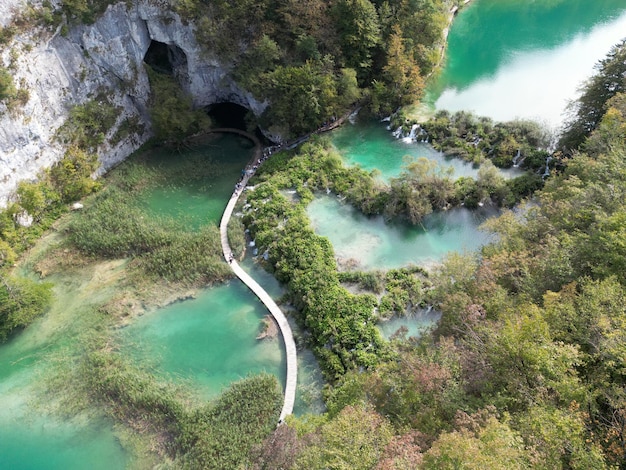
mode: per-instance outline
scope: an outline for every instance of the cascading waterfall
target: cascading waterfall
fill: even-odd
[[[546,159],[546,164],[544,172],[542,175],[542,179],[543,177],[544,179],[550,175],[550,172],[549,165],[552,160],[552,157],[550,156],[549,155]]]
[[[518,168],[524,160],[525,158],[526,157],[521,155],[521,151],[522,150],[518,149],[516,154],[514,158],[513,159],[513,166],[514,168]]]
[[[416,140],[416,138],[417,130],[421,128],[418,124],[414,124],[411,128],[409,133],[407,136],[403,136],[402,140],[407,143],[410,143]]]

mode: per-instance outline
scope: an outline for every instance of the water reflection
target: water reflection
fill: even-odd
[[[556,129],[563,120],[563,114],[569,101],[576,98],[578,88],[593,72],[594,65],[620,40],[626,35],[626,8],[622,2],[613,2],[599,11],[588,2],[570,1],[560,10],[551,10],[544,5],[515,5],[508,2],[504,5],[495,5],[492,0],[485,0],[477,3],[460,15],[451,32],[449,61],[438,85],[443,89],[435,104],[437,109],[468,110],[501,121],[523,118],[534,119]],[[490,34],[488,38],[476,32],[475,23],[478,14],[484,26],[480,29]],[[484,59],[475,59],[470,67],[463,69],[460,65],[474,56],[487,55]],[[574,21],[569,13],[578,7],[583,15]],[[537,34],[537,24],[545,24],[546,33]],[[520,38],[518,29],[530,28],[530,33]],[[554,37],[551,29],[568,31]],[[466,34],[470,28],[472,33]]]

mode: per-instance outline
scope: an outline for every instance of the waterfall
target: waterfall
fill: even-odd
[[[544,179],[550,175],[549,163],[552,161],[552,157],[550,156],[549,155],[546,159],[546,164],[544,172],[542,176]]]
[[[518,148],[516,155],[513,159],[513,167],[516,168],[520,166],[523,161],[525,157],[522,157],[520,148],[519,150]]]
[[[398,138],[402,137],[403,132],[402,127],[403,126],[399,126],[396,130],[392,132],[393,136],[396,138]]]
[[[350,123],[354,125],[356,123],[358,114],[360,110],[360,108],[358,108],[349,115],[348,120]]]
[[[402,140],[407,143],[410,143],[416,140],[416,136],[417,130],[421,127],[417,124],[412,125],[412,126],[408,136],[403,136]]]

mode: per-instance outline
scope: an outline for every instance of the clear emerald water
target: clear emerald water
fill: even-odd
[[[269,313],[249,289],[236,279],[226,284],[202,290],[196,298],[175,303],[143,316],[121,331],[121,338],[125,349],[136,362],[150,367],[157,375],[187,384],[201,400],[213,399],[228,385],[249,375],[265,372],[275,375],[284,384],[286,368],[282,338],[256,340],[263,327],[263,319]],[[166,184],[146,188],[138,199],[147,211],[155,215],[172,217],[193,230],[207,224],[218,224],[224,208],[241,173],[242,169],[252,156],[249,141],[236,136],[225,134],[203,146],[178,153],[159,149],[148,158],[149,165],[169,174],[178,175],[181,168],[187,168],[188,164],[218,166],[200,179],[168,178]],[[299,382],[304,393],[297,392],[295,412],[305,412],[317,407],[313,383],[319,381],[318,371],[313,358],[305,355],[299,361],[300,370],[310,372],[299,375]],[[242,265],[274,298],[280,297],[284,290],[273,277],[248,258]]]
[[[257,340],[257,336],[262,330],[262,320],[268,311],[240,281],[232,280],[227,284],[211,288],[200,293],[197,298],[174,303],[155,312],[145,315],[123,330],[124,341],[135,359],[142,364],[151,364],[156,373],[190,384],[199,397],[204,400],[214,398],[228,385],[249,375],[267,372],[278,376],[280,384],[284,383],[285,366],[284,349],[281,338]]]
[[[150,151],[150,156],[146,161],[147,166],[169,176],[165,181],[147,188],[138,196],[138,201],[150,213],[160,216],[172,217],[185,223],[189,229],[196,229],[208,223],[218,225],[226,202],[230,198],[235,184],[241,175],[241,171],[252,157],[252,145],[250,141],[240,136],[229,134],[210,134],[206,140],[198,142],[198,146],[181,151],[175,151],[165,148],[158,148]]]
[[[388,129],[388,123],[368,120],[357,120],[353,122],[347,122],[340,128],[334,131],[331,137],[334,146],[342,157],[346,165],[353,166],[358,166],[369,172],[376,171],[379,178],[384,181],[388,181],[392,178],[398,177],[407,164],[420,158],[426,158],[437,163],[442,170],[452,169],[452,178],[469,177],[477,178],[479,167],[461,159],[447,156],[436,150],[428,143],[417,142],[409,138],[396,138]],[[518,169],[499,169],[499,173],[505,178],[512,178],[523,173]]]
[[[397,334],[398,330],[403,327],[406,329],[406,338],[416,338],[420,336],[430,329],[435,327],[441,316],[441,313],[431,308],[426,309],[420,309],[403,316],[395,316],[388,320],[381,322],[377,325],[383,337],[390,340],[394,334]]]
[[[453,167],[455,177],[467,176],[476,177],[478,169],[473,167],[472,164],[456,158],[448,158],[425,143],[411,142],[405,139],[397,139],[387,128],[387,123],[381,123],[373,121],[362,122],[358,120],[353,123],[348,122],[341,128],[333,132],[331,137],[333,143],[348,165],[357,165],[367,171],[379,171],[381,179],[386,181],[393,177],[399,176],[404,165],[414,159],[424,157],[437,162],[443,168]]]
[[[442,74],[430,87],[430,100],[435,102],[436,109],[468,110],[503,121],[518,117],[534,119],[557,128],[563,120],[563,113],[569,100],[575,99],[579,87],[593,72],[594,65],[607,54],[611,47],[626,36],[626,2],[622,0],[553,0],[531,1],[505,0],[474,0],[467,7],[463,8],[456,18],[450,31],[445,65]]]
[[[129,461],[129,457],[118,441],[109,422],[103,419],[79,415],[69,419],[54,413],[48,408],[55,405],[57,398],[48,396],[42,387],[48,376],[57,369],[56,356],[62,348],[69,347],[83,323],[79,320],[69,325],[67,315],[76,314],[74,302],[88,304],[73,286],[67,286],[67,297],[62,290],[56,290],[58,300],[46,316],[35,321],[29,328],[15,335],[7,342],[0,345],[0,443],[0,468],[16,470],[34,469],[60,470],[101,469],[124,469]]]
[[[479,230],[478,226],[488,218],[498,213],[494,208],[482,208],[472,211],[462,208],[432,214],[423,219],[423,227],[419,226],[412,227],[402,224],[387,224],[381,216],[367,217],[348,204],[342,202],[333,196],[321,195],[308,205],[307,212],[317,234],[327,237],[331,242],[341,266],[347,264],[361,270],[388,269],[411,265],[431,265],[441,261],[446,254],[452,251],[474,251],[489,240],[490,235]]]

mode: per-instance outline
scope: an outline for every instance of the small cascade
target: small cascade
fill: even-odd
[[[392,135],[396,138],[401,138],[403,134],[403,131],[402,126],[399,126],[396,130],[392,132]]]
[[[514,158],[513,159],[513,166],[514,168],[518,168],[524,160],[526,158],[521,155],[521,151],[522,150],[518,149],[516,154]]]
[[[387,117],[382,118],[380,122],[390,122],[391,120],[391,116],[387,116]]]
[[[412,125],[411,129],[408,135],[402,137],[402,140],[407,143],[411,143],[415,141],[416,139],[417,130],[421,127],[417,124],[413,124],[415,125]]]
[[[549,165],[552,160],[552,157],[550,156],[549,155],[546,159],[546,164],[544,172],[542,175],[542,179],[543,177],[544,179],[550,175],[550,172]]]
[[[348,120],[350,123],[354,125],[356,123],[358,115],[360,109],[357,109],[349,115]]]

